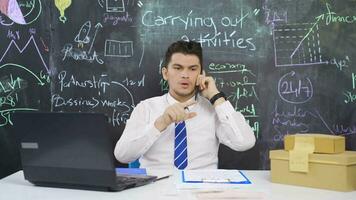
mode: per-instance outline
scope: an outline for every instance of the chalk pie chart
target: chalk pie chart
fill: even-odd
[[[22,0],[1,0],[0,3],[0,9],[1,13],[5,15],[14,22],[18,24],[25,25],[31,24],[32,23],[36,21],[39,17],[42,11],[42,5],[41,0],[34,0],[30,1]]]

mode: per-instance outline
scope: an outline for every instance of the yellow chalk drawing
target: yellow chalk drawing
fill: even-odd
[[[71,5],[72,1],[73,0],[55,0],[55,5],[59,11],[60,13],[60,15],[59,20],[64,23],[68,20],[67,19],[64,13],[67,8]]]

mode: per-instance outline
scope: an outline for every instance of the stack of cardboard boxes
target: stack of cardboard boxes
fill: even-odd
[[[322,134],[298,134],[294,135],[287,135],[284,140],[285,150],[270,150],[271,168],[271,178],[272,182],[277,183],[296,185],[341,191],[349,191],[356,190],[356,151],[345,151],[345,137]]]

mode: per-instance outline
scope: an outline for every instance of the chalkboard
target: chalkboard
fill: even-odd
[[[287,134],[311,132],[325,133],[345,136],[347,150],[356,150],[356,49],[356,14],[354,10],[356,2],[352,0],[332,1],[302,0],[298,1],[280,0],[223,0],[219,1],[203,0],[190,1],[186,0],[155,1],[143,0],[56,0],[52,1],[36,0],[23,0],[11,1],[3,0],[0,4],[0,103],[0,178],[20,168],[19,156],[9,129],[17,124],[12,123],[11,116],[14,111],[93,112],[106,113],[109,117],[109,124],[114,135],[113,142],[117,141],[134,107],[142,100],[165,93],[169,89],[161,74],[162,61],[166,48],[173,42],[179,40],[193,40],[201,43],[204,51],[204,70],[215,78],[218,88],[226,93],[229,100],[237,111],[242,112],[253,129],[257,139],[255,147],[245,152],[235,152],[221,144],[219,151],[219,168],[269,169],[269,150],[283,148],[283,137]],[[8,10],[4,9],[6,2],[12,2]]]

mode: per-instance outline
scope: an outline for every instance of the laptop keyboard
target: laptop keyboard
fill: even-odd
[[[134,187],[144,185],[154,181],[157,177],[156,176],[138,175],[130,175],[119,174],[116,178],[116,182],[119,186],[123,186],[124,184],[125,188],[127,188]]]
[[[118,184],[122,183],[133,182],[137,182],[137,180],[141,180],[142,179],[137,177],[131,176],[122,176],[120,175],[116,177],[116,181]]]

